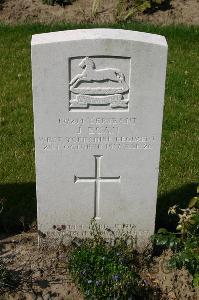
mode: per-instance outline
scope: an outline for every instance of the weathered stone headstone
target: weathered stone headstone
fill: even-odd
[[[117,228],[125,224],[130,227],[135,225],[137,234],[148,236],[154,232],[160,149],[167,53],[167,44],[165,38],[161,36],[145,33],[121,30],[105,29],[92,29],[88,30],[75,30],[35,35],[32,39],[32,61],[36,163],[38,214],[38,226],[41,233],[52,233],[58,230],[69,232],[74,236],[87,233],[90,220],[94,217],[102,229],[106,227]]]

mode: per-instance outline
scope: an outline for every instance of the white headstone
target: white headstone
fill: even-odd
[[[149,236],[154,230],[160,149],[167,53],[167,44],[164,37],[157,35],[126,30],[104,29],[91,29],[87,30],[74,30],[35,35],[32,39],[32,59],[34,114],[38,216],[38,226],[41,233],[52,233],[57,230],[70,231],[74,236],[80,233],[85,234],[91,219],[95,218],[101,227],[119,228],[123,223],[128,227],[135,225],[138,236],[143,234]]]

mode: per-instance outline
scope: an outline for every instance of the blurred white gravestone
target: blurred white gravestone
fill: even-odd
[[[164,37],[151,34],[124,30],[104,29],[90,29],[88,30],[75,30],[34,35],[32,39],[32,63],[35,141],[38,214],[38,228],[41,233],[55,234],[56,230],[68,232],[73,236],[87,234],[90,221],[93,217],[101,227],[119,228],[123,223],[128,227],[135,226],[138,237],[151,235],[154,230],[162,123],[167,53],[167,44]]]

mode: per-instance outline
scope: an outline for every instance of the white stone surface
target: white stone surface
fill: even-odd
[[[32,39],[32,64],[36,168],[38,212],[38,226],[40,231],[44,233],[56,231],[60,227],[74,235],[81,231],[86,231],[91,219],[95,218],[100,225],[118,228],[122,223],[128,227],[135,225],[139,235],[151,235],[154,230],[161,137],[167,53],[167,44],[164,37],[146,33],[109,29],[83,29],[49,33],[34,35]]]

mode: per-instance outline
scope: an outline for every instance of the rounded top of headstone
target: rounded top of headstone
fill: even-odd
[[[53,43],[62,42],[82,40],[103,40],[107,39],[120,40],[127,40],[146,43],[167,47],[167,43],[165,37],[160,35],[142,32],[128,30],[118,29],[109,29],[99,28],[97,29],[84,29],[70,30],[54,32],[38,34],[32,35],[32,43],[31,41],[32,46],[42,44],[49,44]]]

